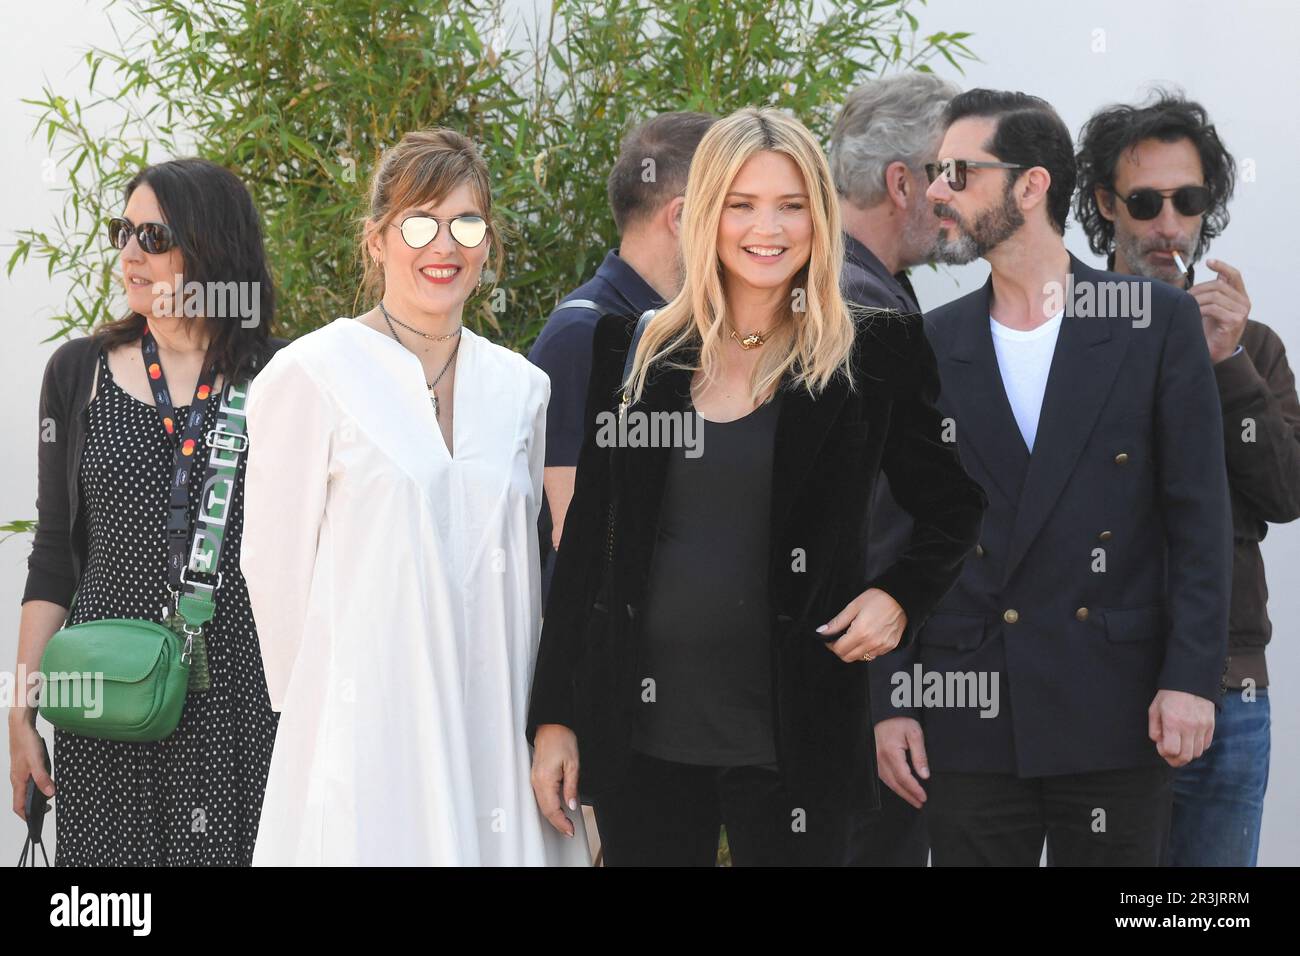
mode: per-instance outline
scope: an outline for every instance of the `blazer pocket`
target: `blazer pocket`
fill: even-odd
[[[1129,643],[1153,640],[1164,635],[1164,605],[1154,605],[1128,608],[1107,609],[1103,611],[1107,640],[1113,643]]]
[[[923,645],[962,651],[974,650],[983,642],[986,627],[984,616],[938,612],[931,615],[922,627],[918,637],[918,642]]]

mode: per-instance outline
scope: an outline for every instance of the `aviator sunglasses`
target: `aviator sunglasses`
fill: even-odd
[[[1184,216],[1195,216],[1204,213],[1209,207],[1211,200],[1210,189],[1203,185],[1187,185],[1175,189],[1159,190],[1152,188],[1145,188],[1134,190],[1126,196],[1121,196],[1110,187],[1105,187],[1124,202],[1130,214],[1134,219],[1143,221],[1155,219],[1160,213],[1166,198],[1171,198],[1177,212]]]
[[[466,248],[474,248],[481,244],[487,233],[487,223],[482,217],[475,215],[464,215],[445,220],[426,215],[412,215],[404,219],[398,226],[407,245],[414,249],[420,249],[426,246],[436,238],[441,222],[447,222],[450,234],[457,243]]]
[[[173,233],[166,224],[159,222],[144,222],[137,225],[122,217],[116,217],[108,219],[108,233],[111,245],[118,250],[124,250],[133,234],[136,237],[141,249],[148,254],[161,254],[170,251],[175,243]]]

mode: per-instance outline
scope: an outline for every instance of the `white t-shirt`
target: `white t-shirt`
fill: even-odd
[[[1009,328],[989,316],[995,351],[1008,400],[1027,447],[1033,451],[1043,399],[1056,343],[1064,312],[1063,310],[1035,329],[1026,331]]]

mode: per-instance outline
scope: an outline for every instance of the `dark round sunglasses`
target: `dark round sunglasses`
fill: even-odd
[[[136,237],[141,248],[146,254],[159,254],[169,252],[175,244],[173,233],[166,224],[159,222],[146,222],[136,225],[121,216],[108,219],[108,233],[111,245],[118,250],[124,250],[133,234]]]
[[[1137,220],[1151,220],[1159,216],[1166,198],[1171,198],[1177,213],[1186,216],[1195,216],[1204,213],[1209,207],[1211,200],[1211,193],[1208,187],[1201,185],[1189,185],[1170,190],[1157,190],[1153,188],[1145,188],[1134,190],[1126,196],[1120,196],[1114,189],[1106,187],[1124,202],[1131,216]]]
[[[487,223],[483,218],[475,215],[458,216],[447,220],[440,220],[434,217],[425,215],[414,215],[406,218],[398,226],[407,245],[415,249],[420,249],[426,246],[436,238],[441,222],[447,222],[450,234],[457,243],[466,248],[474,248],[481,244],[487,233]]]

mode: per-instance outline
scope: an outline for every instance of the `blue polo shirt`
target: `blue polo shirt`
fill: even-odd
[[[603,314],[638,316],[648,309],[659,308],[665,304],[658,294],[615,250],[610,250],[592,278],[565,296],[563,300],[583,299],[595,302],[599,308],[576,307],[557,309],[552,312],[528,355],[530,361],[547,373],[552,386],[547,413],[545,467],[576,466],[585,431],[586,400],[592,361],[593,340],[596,323]],[[549,588],[553,551],[550,544],[552,526],[549,505],[544,496],[539,521],[544,597]]]

